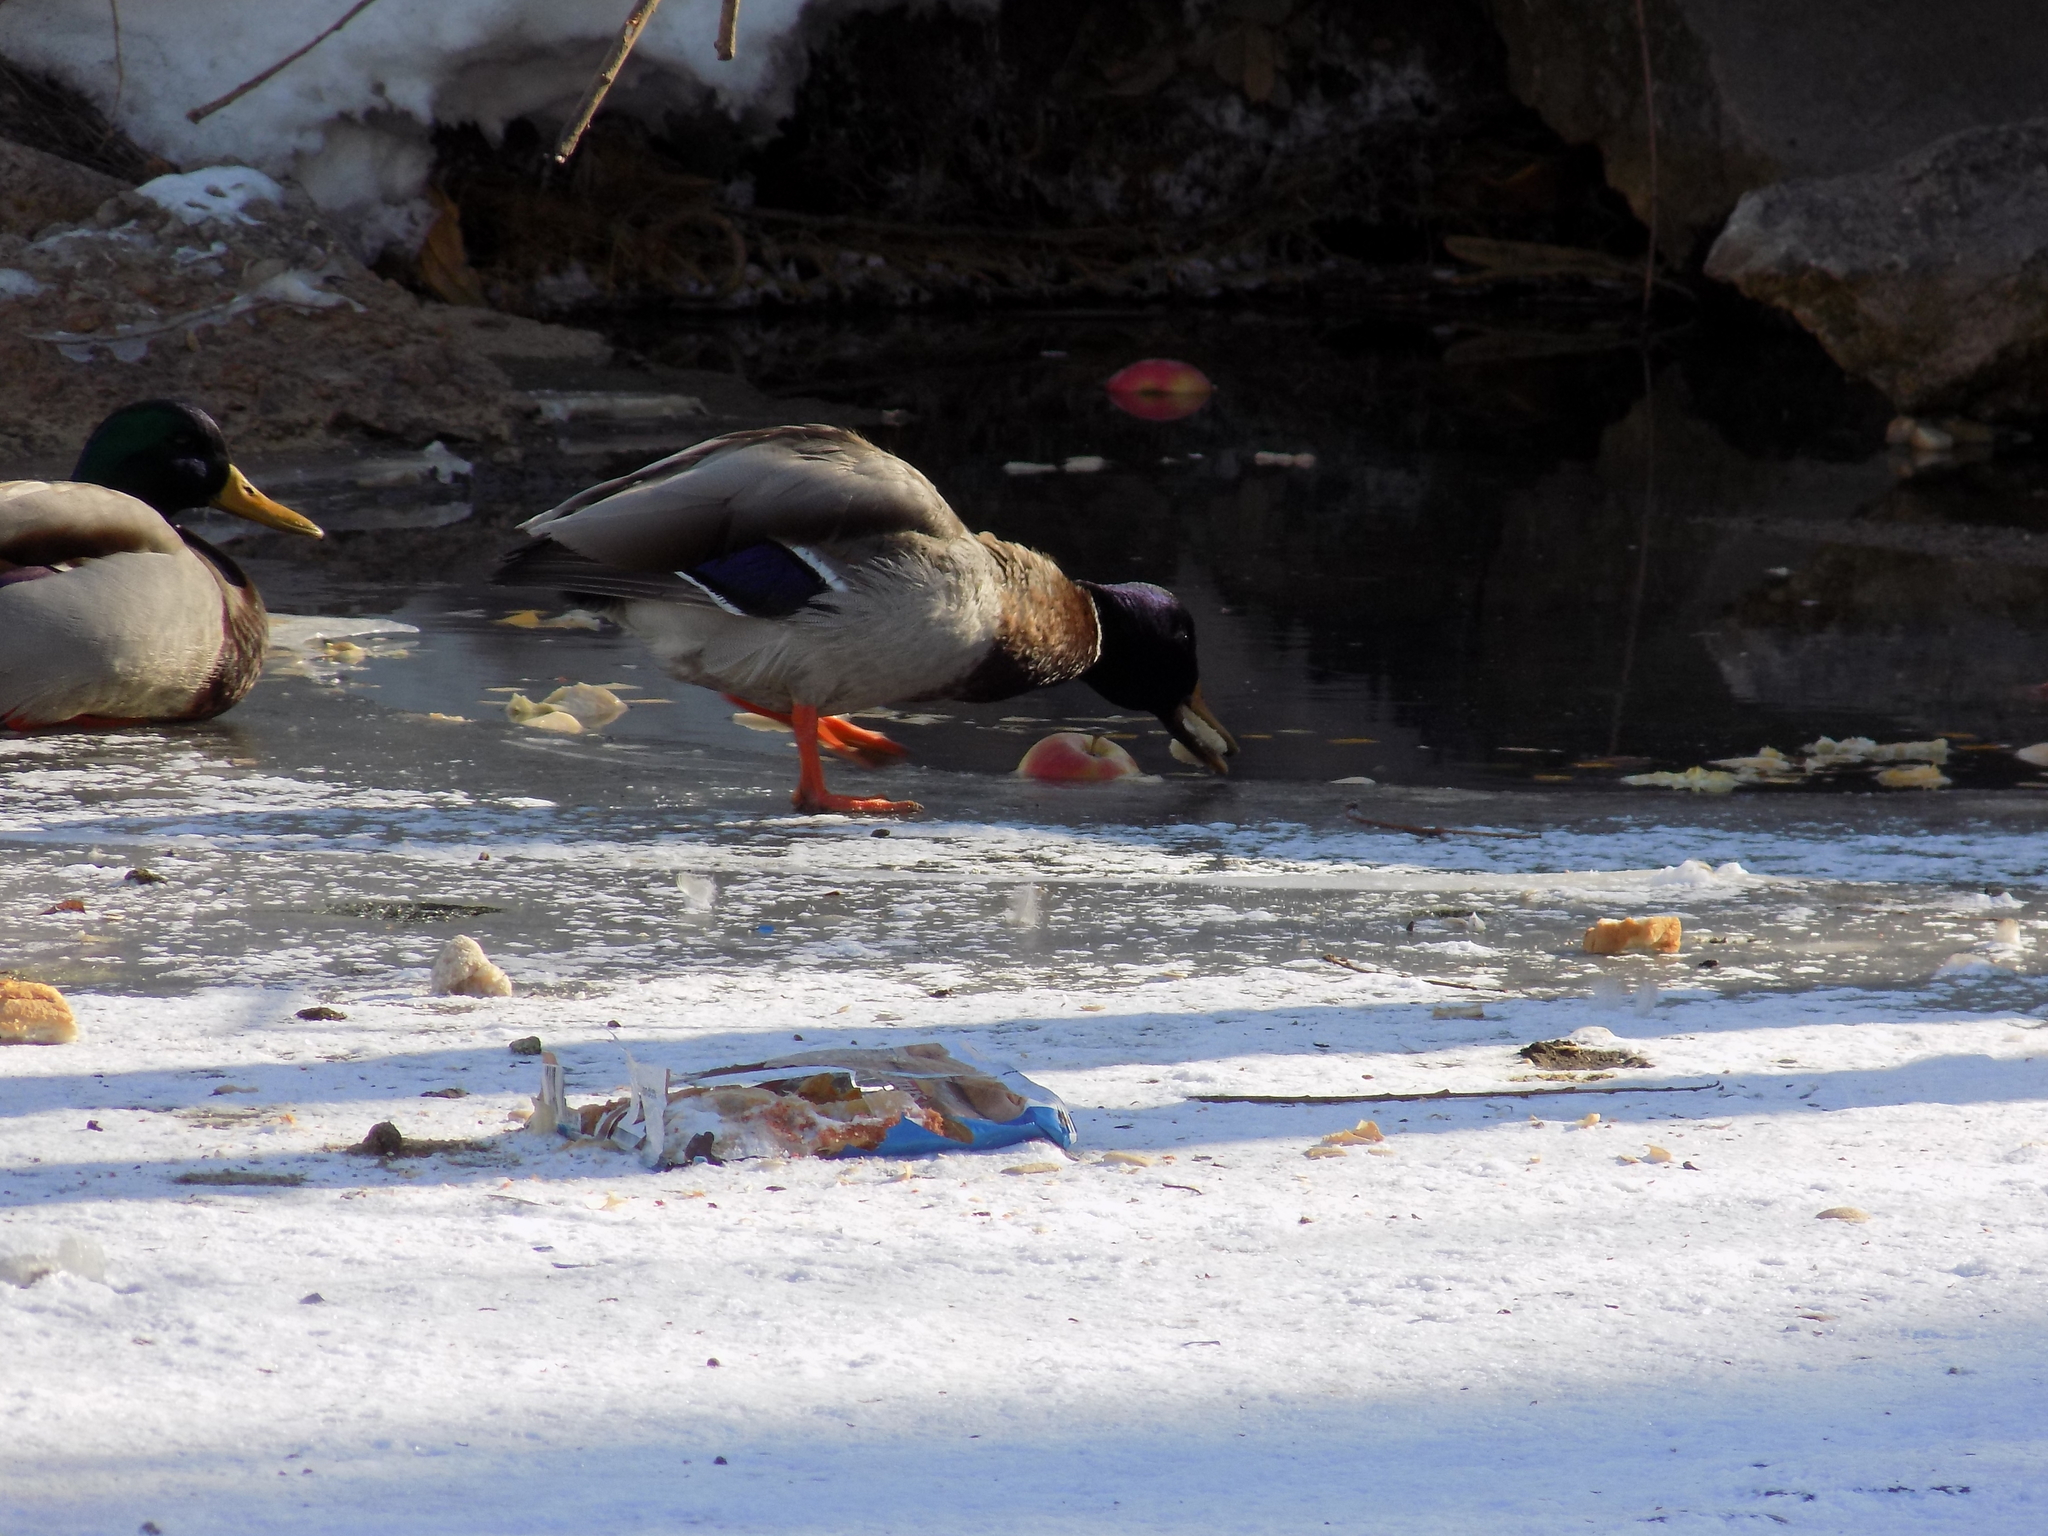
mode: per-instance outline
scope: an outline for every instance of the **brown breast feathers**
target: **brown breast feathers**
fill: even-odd
[[[253,687],[260,676],[268,642],[268,614],[261,597],[235,561],[211,544],[181,528],[177,530],[186,545],[205,562],[221,593],[224,643],[215,670],[194,698],[184,718],[196,720],[213,718],[239,702]]]
[[[965,702],[993,701],[1077,678],[1097,661],[1100,647],[1099,624],[1091,598],[1064,576],[1050,559],[1028,548],[1003,542],[984,532],[977,537],[993,557],[1001,579],[1002,627],[988,655],[964,678],[946,690],[943,696]]]

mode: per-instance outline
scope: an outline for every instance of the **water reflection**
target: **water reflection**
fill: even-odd
[[[1625,334],[1578,322],[1440,324],[1266,316],[1078,316],[680,331],[657,350],[676,363],[735,360],[761,378],[908,415],[889,441],[930,471],[972,523],[1046,549],[1078,573],[1164,579],[1189,592],[1203,620],[1212,696],[1273,747],[1247,755],[1246,773],[1418,780],[1570,779],[1621,770],[1571,766],[1616,756],[1678,766],[1771,742],[1789,750],[1820,735],[1954,735],[1960,745],[2046,737],[2048,474],[2025,448],[1970,462],[1914,464],[1883,449],[1884,402],[1841,378],[1803,339],[1707,325],[1643,355]],[[1111,408],[1100,382],[1133,357],[1184,356],[1217,382],[1209,408],[1181,422],[1140,423]],[[1083,453],[1109,461],[1099,475],[1003,476],[1007,460],[1058,464]],[[1989,751],[1960,757],[1962,781],[2007,782],[2032,773]],[[1260,452],[1316,455],[1312,471],[1259,463]]]
[[[1045,549],[1077,576],[1156,579],[1180,591],[1199,619],[1208,696],[1248,743],[1239,771],[1253,778],[1574,783],[1832,736],[1923,737],[1946,732],[1963,748],[2048,739],[2048,472],[2024,447],[1965,462],[1911,464],[1883,448],[1884,402],[1845,383],[1799,341],[1723,331],[1671,338],[1646,359],[1627,334],[1570,312],[1524,321],[1090,313],[637,325],[645,371],[609,387],[693,394],[708,367],[739,368],[766,391],[822,397],[931,475],[971,526]],[[248,540],[251,563],[279,608],[403,614],[428,631],[415,668],[432,663],[434,626],[461,634],[463,709],[484,699],[476,689],[581,675],[579,646],[612,676],[632,651],[619,639],[524,636],[488,621],[535,600],[477,584],[515,519],[628,462],[573,442],[477,473],[475,518],[435,527],[471,504],[472,486],[422,478],[409,526],[391,487],[355,486],[358,506],[322,552]],[[1072,687],[903,729],[923,761],[1006,771],[1045,722],[1110,714],[1088,690]],[[1178,421],[1146,421],[1114,408],[1102,382],[1146,357],[1185,358],[1216,384],[1207,407]],[[2036,777],[2003,751],[1952,758],[1959,783],[2007,783]],[[717,708],[676,707],[656,734],[729,730]],[[704,422],[677,421],[674,447],[721,427],[716,408]],[[400,686],[408,708],[435,708],[423,683]]]

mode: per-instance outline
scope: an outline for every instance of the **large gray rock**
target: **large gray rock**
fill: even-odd
[[[2027,0],[1645,0],[1658,111],[1660,246],[1672,261],[1689,262],[1747,191],[1787,179],[1837,176],[1885,165],[1937,139],[1967,128],[2048,116],[2048,4]],[[1599,146],[1609,181],[1647,223],[1650,210],[1648,141],[1639,43],[1632,0],[1488,0],[1508,50],[1511,87],[1568,141]]]
[[[0,232],[31,236],[53,224],[72,224],[87,220],[109,198],[127,189],[127,184],[101,172],[37,149],[0,138]]]
[[[1746,194],[1709,254],[1706,273],[1789,313],[1818,338],[1843,369],[1877,384],[1903,411],[1959,411],[1991,420],[2048,415],[2048,116],[2027,122],[1957,133],[1878,171],[1792,182]]]

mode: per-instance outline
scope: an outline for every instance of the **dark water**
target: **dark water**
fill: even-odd
[[[1884,402],[1846,383],[1803,341],[1694,328],[1645,353],[1596,315],[1559,311],[1532,320],[1136,313],[645,324],[621,336],[648,366],[637,388],[690,388],[705,369],[738,370],[800,420],[830,406],[929,473],[970,525],[1048,550],[1071,574],[1172,585],[1198,615],[1208,697],[1244,740],[1247,777],[1562,786],[1852,733],[1888,740],[1948,734],[1957,782],[1993,786],[2037,777],[2003,750],[2048,738],[2048,465],[2026,444],[1921,464],[1883,445]],[[532,637],[488,622],[548,596],[486,591],[477,582],[513,517],[660,449],[645,437],[633,452],[528,450],[519,481],[498,474],[497,504],[446,527],[340,533],[318,560],[268,539],[249,547],[276,608],[397,612],[432,629],[465,631],[480,685],[593,673],[632,654],[629,641],[555,636],[543,667]],[[899,730],[924,762],[1001,772],[1045,721],[1116,713],[1076,686]],[[1100,386],[1119,366],[1148,355],[1187,359],[1216,382],[1210,405],[1179,422],[1143,422],[1116,409]],[[1105,461],[1097,472],[1007,473],[1006,463],[1060,464],[1083,455]],[[1260,455],[1314,455],[1313,467],[1258,461]],[[682,425],[670,433],[677,447],[712,429]]]

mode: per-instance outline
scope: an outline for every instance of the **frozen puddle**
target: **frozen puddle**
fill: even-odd
[[[0,1522],[8,1531],[540,1531],[566,1528],[886,1532],[930,1521],[984,1531],[1566,1530],[1778,1524],[1813,1531],[2028,1530],[2042,1483],[2040,1291],[2048,1268],[2048,1034],[2040,1029],[2043,851],[2030,801],[1687,803],[1387,793],[1366,815],[1535,835],[1424,839],[1347,822],[1338,788],[1169,781],[1078,795],[914,768],[894,775],[932,814],[891,828],[786,815],[787,748],[707,715],[694,738],[538,740],[488,712],[384,707],[334,685],[341,653],[194,730],[0,741],[1,926],[8,966],[65,988],[80,1016],[78,1044],[0,1053],[0,1359],[6,1360]],[[536,1033],[561,1054],[578,1100],[621,1087],[625,1053],[683,1072],[801,1049],[925,1038],[974,1045],[1057,1089],[1076,1112],[1082,1161],[1034,1146],[977,1157],[642,1170],[628,1157],[517,1134],[539,1069],[505,1044]],[[427,998],[427,966],[451,932],[473,934],[520,988],[510,1000]],[[1595,960],[1574,947],[1596,916],[1680,913],[1683,953]],[[1517,1047],[1575,1032],[1651,1065],[1545,1076]],[[385,1163],[336,1151],[381,1119],[473,1150]],[[1310,1158],[1321,1137],[1371,1118],[1387,1140]],[[226,1171],[302,1180],[250,1186],[177,1180]]]

